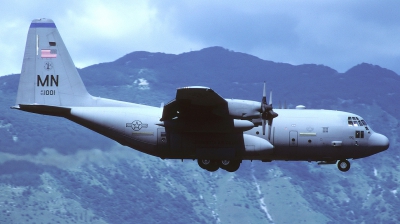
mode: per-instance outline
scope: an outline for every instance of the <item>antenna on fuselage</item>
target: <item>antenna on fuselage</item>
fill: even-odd
[[[281,102],[280,100],[279,102],[279,109],[287,109],[286,99],[284,102],[283,108]]]

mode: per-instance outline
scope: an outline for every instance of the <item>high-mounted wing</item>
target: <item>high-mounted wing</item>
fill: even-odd
[[[228,102],[211,89],[207,87],[197,86],[178,88],[175,99],[164,106],[162,118],[159,120],[163,122],[161,125],[176,130],[184,132],[207,132],[211,133],[215,132],[222,133],[239,132],[251,129],[255,126],[251,121],[234,119],[229,113]]]
[[[225,99],[224,99],[211,89],[207,87],[197,86],[190,87],[186,87],[177,89],[176,98],[164,106],[163,114],[160,121],[170,120],[174,118],[189,119],[187,120],[206,118],[212,118],[216,116],[223,117],[229,115],[228,105]]]

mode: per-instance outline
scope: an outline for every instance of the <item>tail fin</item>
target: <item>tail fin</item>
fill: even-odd
[[[82,106],[91,101],[92,97],[87,91],[69,54],[53,21],[49,19],[34,19],[31,24],[28,33],[18,90],[16,105],[44,105],[60,107],[78,106]]]

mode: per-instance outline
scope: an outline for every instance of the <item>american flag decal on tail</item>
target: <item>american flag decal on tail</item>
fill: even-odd
[[[57,56],[57,50],[55,49],[42,49],[41,52],[41,57],[44,58],[56,58]]]

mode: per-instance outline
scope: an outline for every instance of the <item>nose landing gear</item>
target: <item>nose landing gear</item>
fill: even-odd
[[[339,160],[337,163],[337,166],[339,170],[343,172],[347,172],[350,168],[350,162],[348,160],[344,159],[342,159],[343,160]]]

